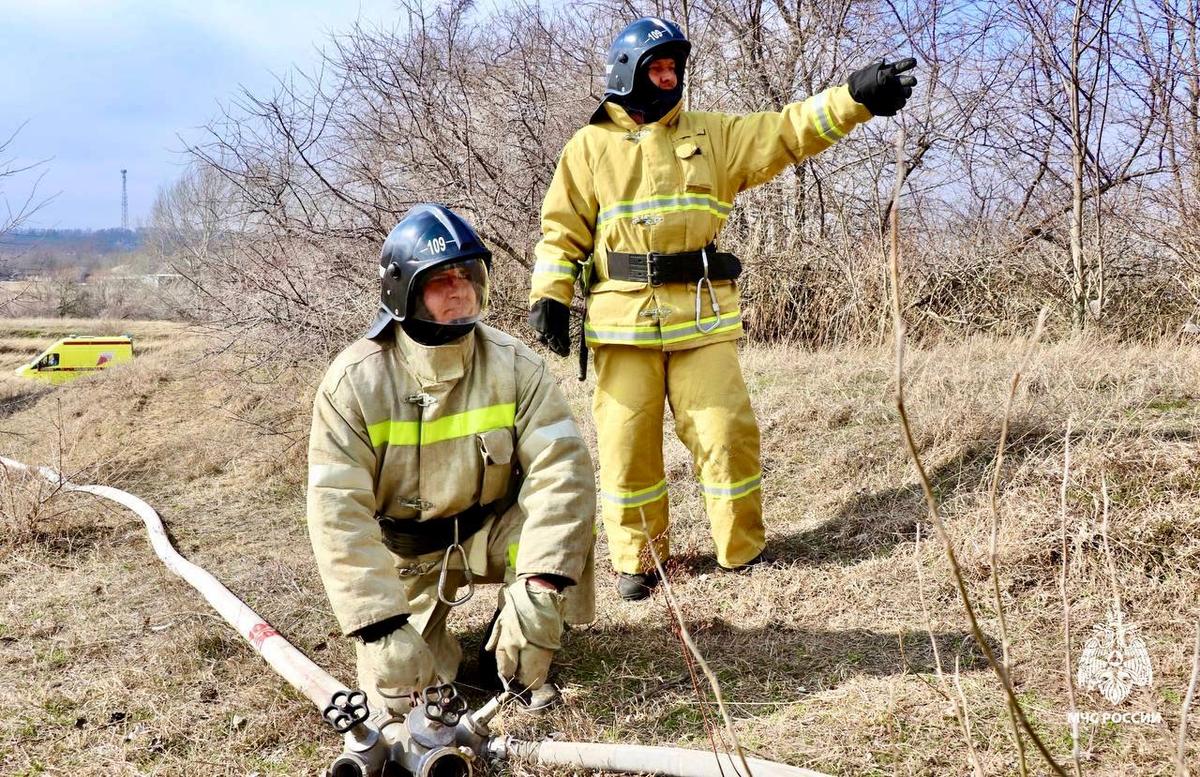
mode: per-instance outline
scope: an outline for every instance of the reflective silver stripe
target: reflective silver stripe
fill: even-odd
[[[533,270],[534,273],[565,277],[573,279],[577,277],[578,271],[578,266],[569,262],[554,260],[540,260],[535,263]]]
[[[532,461],[554,442],[561,439],[574,438],[582,440],[582,436],[573,420],[569,418],[544,426],[527,433],[520,441],[518,447],[518,455],[522,463],[526,464]]]
[[[621,330],[598,330],[585,325],[585,335],[588,341],[628,343],[661,343],[662,338],[657,330],[650,331],[629,329]]]
[[[838,126],[832,116],[830,102],[828,98],[829,92],[825,91],[814,99],[812,106],[814,125],[821,137],[832,144],[846,135]]]
[[[740,310],[729,314],[723,314],[719,317],[710,317],[701,319],[700,325],[705,329],[702,333],[694,321],[662,328],[662,342],[667,343],[679,342],[698,336],[713,334],[731,329],[741,324]]]
[[[309,486],[340,489],[374,491],[374,482],[371,472],[364,468],[348,464],[335,463],[331,464],[313,464],[308,467]]]
[[[632,492],[611,492],[601,489],[601,496],[607,502],[618,505],[624,508],[631,508],[645,505],[663,498],[667,492],[667,485],[664,479],[657,484],[646,489]]]
[[[667,344],[685,341],[690,339],[727,332],[741,325],[740,310],[719,317],[708,317],[701,320],[702,332],[694,321],[663,327],[659,330],[643,329],[598,329],[585,325],[585,335],[589,343],[604,343]]]
[[[734,500],[747,495],[759,489],[761,485],[761,472],[750,478],[736,483],[726,484],[710,484],[700,481],[701,489],[706,497]]]
[[[694,210],[708,210],[723,218],[728,215],[732,207],[732,203],[725,203],[710,195],[680,195],[658,197],[637,201],[619,203],[601,212],[598,218],[598,226],[613,219],[628,217],[643,213]]]

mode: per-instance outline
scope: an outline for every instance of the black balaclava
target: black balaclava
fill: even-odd
[[[417,343],[427,346],[439,346],[448,344],[463,337],[475,328],[475,322],[464,324],[442,324],[416,319],[409,318],[399,323],[406,334]]]
[[[686,69],[687,54],[672,46],[659,49],[647,55],[639,65],[633,88],[627,96],[610,98],[627,109],[641,113],[645,123],[655,122],[664,116],[682,99]],[[663,57],[674,58],[676,65],[677,85],[669,91],[662,89],[653,84],[648,73],[650,62]]]

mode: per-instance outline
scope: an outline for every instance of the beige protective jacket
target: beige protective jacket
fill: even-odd
[[[434,348],[417,345],[397,326],[377,341],[362,338],[343,351],[329,368],[315,398],[309,450],[308,523],[318,567],[336,617],[344,634],[412,609],[384,537],[392,521],[434,521],[463,511],[474,504],[495,505],[497,514],[516,502],[526,516],[513,562],[517,575],[554,574],[579,582],[593,542],[595,503],[594,468],[569,408],[542,359],[527,346],[482,323],[460,342]],[[486,537],[491,520],[476,535]]]
[[[629,345],[673,351],[739,338],[743,333],[736,281],[713,282],[719,313],[705,292],[698,317],[695,284],[667,283],[659,286],[609,277],[607,253],[674,253],[699,250],[717,238],[738,193],[772,179],[784,169],[830,147],[872,114],[853,99],[843,84],[777,111],[736,115],[681,110],[682,102],[658,121],[639,126],[619,104],[604,103],[607,118],[580,129],[565,146],[542,206],[542,238],[535,250],[536,262],[532,277],[531,304],[545,297],[570,305],[580,265],[590,254],[595,260],[595,275],[588,304],[586,336],[588,345]]]

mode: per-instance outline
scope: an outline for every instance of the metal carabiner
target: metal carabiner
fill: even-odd
[[[703,277],[696,283],[695,310],[695,325],[700,334],[708,334],[717,328],[720,323],[720,309],[714,289],[709,278],[709,270],[706,249],[702,248],[700,253],[703,267]],[[701,324],[701,291],[702,285],[707,285],[711,308],[716,318],[707,329]]]
[[[459,532],[458,519],[454,518],[454,543],[445,550],[441,564],[437,586],[437,597],[439,601],[451,607],[458,606],[468,601],[474,595],[474,583],[467,556],[459,540]],[[450,561],[454,550],[457,550],[463,565],[463,571],[467,588],[465,595],[457,599],[452,599],[445,593]]]

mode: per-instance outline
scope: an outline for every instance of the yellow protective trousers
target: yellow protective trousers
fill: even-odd
[[[727,341],[676,351],[603,344],[593,350],[598,381],[592,409],[598,434],[602,512],[613,566],[618,572],[635,573],[653,569],[642,518],[662,558],[669,556],[669,511],[663,459],[663,429],[665,400],[670,402],[678,436],[691,452],[705,502],[719,564],[730,569],[752,560],[766,545],[761,503],[760,436],[737,358],[735,342]]]

